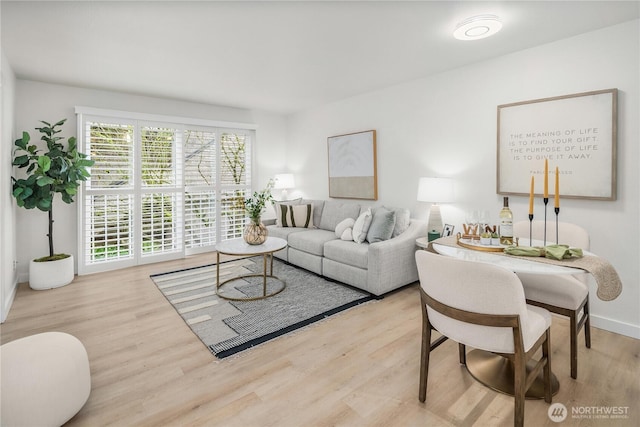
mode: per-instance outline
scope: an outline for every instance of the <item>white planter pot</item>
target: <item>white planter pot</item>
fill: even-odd
[[[73,281],[74,277],[74,258],[72,255],[67,258],[55,261],[39,262],[31,261],[29,271],[29,284],[32,289],[37,290],[42,290],[55,288],[67,285]]]

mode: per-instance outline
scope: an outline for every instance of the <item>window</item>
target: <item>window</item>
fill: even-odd
[[[255,131],[250,127],[225,127],[213,122],[209,125],[201,121],[159,117],[133,113],[116,112],[77,107],[80,148],[96,162],[91,169],[91,176],[83,186],[79,199],[79,273],[81,274],[182,257],[187,254],[212,250],[217,241],[241,237],[246,221],[242,201],[251,188],[251,155]]]

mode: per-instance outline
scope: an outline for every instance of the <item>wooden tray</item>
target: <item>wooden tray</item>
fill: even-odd
[[[473,239],[463,238],[458,232],[457,239],[457,244],[465,248],[475,250],[489,252],[503,252],[508,245],[485,245],[480,243],[479,240]],[[518,246],[517,237],[513,243]]]

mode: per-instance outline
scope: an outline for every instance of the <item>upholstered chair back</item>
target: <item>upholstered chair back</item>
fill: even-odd
[[[573,223],[561,222],[558,223],[558,238],[559,242],[556,242],[556,231],[555,220],[547,222],[546,239],[547,244],[564,244],[586,250],[590,249],[590,240],[588,232],[583,228]],[[528,239],[530,232],[528,219],[523,221],[519,221],[514,224],[514,236]],[[535,240],[544,241],[544,221],[534,220],[532,224],[532,238]]]
[[[416,259],[421,288],[432,298],[451,307],[475,313],[514,315],[520,316],[524,347],[526,352],[546,328],[545,321],[541,316],[533,316],[530,321],[522,285],[516,274],[503,268],[491,265],[451,258],[426,251],[416,251]],[[447,317],[428,306],[427,311],[430,323],[441,333],[462,344],[492,352],[505,353],[514,353],[514,340],[511,328],[483,326],[467,323]]]

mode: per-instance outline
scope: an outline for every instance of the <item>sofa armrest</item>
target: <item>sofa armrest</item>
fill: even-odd
[[[385,241],[369,244],[368,261],[368,279],[369,291],[377,295],[385,293],[397,288],[414,282],[418,280],[417,266],[415,261],[416,239],[427,236],[427,227],[425,221],[411,219],[411,223],[407,230],[397,237]]]

